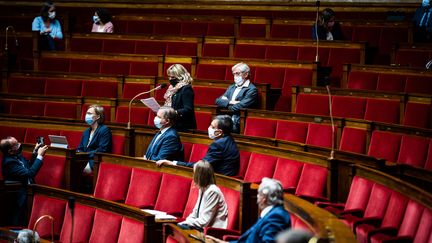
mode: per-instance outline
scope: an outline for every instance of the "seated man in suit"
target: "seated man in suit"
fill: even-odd
[[[83,172],[90,175],[93,169],[94,157],[96,152],[106,153],[110,153],[112,149],[112,136],[111,132],[109,128],[103,124],[105,116],[104,115],[104,108],[99,105],[90,105],[86,113],[85,122],[90,126],[83,133],[80,143],[76,151],[79,152],[85,152],[89,153],[89,161]]]
[[[154,119],[154,125],[160,130],[154,137],[147,149],[144,159],[157,161],[162,159],[173,160],[183,160],[184,156],[183,149],[179,136],[176,131],[173,127],[177,119],[177,114],[173,108],[167,106],[163,106],[158,110],[157,115]]]
[[[240,163],[240,156],[239,151],[235,142],[231,135],[232,125],[232,121],[230,116],[226,115],[220,115],[216,116],[209,126],[208,131],[209,138],[215,140],[209,147],[207,152],[205,156],[202,160],[208,161],[212,165],[215,172],[221,174],[229,176],[234,176],[238,174],[239,167]],[[164,160],[157,161],[157,165],[160,166],[163,164],[178,165],[190,167],[194,167],[194,163],[188,162]]]
[[[253,108],[257,105],[258,101],[258,91],[255,85],[250,82],[250,69],[248,65],[244,63],[238,63],[232,67],[232,71],[234,78],[234,84],[230,85],[226,91],[223,95],[216,99],[215,103],[219,107],[228,109],[234,112],[232,117],[234,125],[232,132],[239,133],[240,129],[240,109],[245,108]]]
[[[0,148],[3,154],[2,169],[3,176],[7,185],[10,182],[19,182],[24,186],[19,190],[8,197],[7,201],[12,205],[8,205],[7,215],[8,225],[23,225],[26,212],[25,208],[26,206],[27,192],[26,185],[34,183],[34,178],[41,167],[43,163],[43,158],[48,147],[47,145],[42,146],[42,144],[36,144],[31,159],[27,160],[22,153],[22,145],[13,137],[8,137],[0,141]]]
[[[283,205],[283,188],[279,181],[268,178],[263,178],[258,190],[257,199],[257,203],[261,211],[260,216],[257,222],[234,242],[245,242],[249,243],[258,242],[274,242],[277,234],[286,229],[291,227],[290,215],[285,209]],[[206,237],[207,241],[205,242],[226,242],[207,235]]]

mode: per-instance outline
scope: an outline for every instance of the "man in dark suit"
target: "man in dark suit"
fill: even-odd
[[[238,174],[239,167],[240,163],[240,156],[239,151],[236,144],[234,140],[230,134],[232,129],[232,121],[230,116],[226,115],[219,115],[212,121],[208,129],[209,138],[213,139],[214,141],[209,147],[207,152],[205,156],[202,160],[208,161],[212,165],[215,172],[221,174],[229,176],[234,176]],[[160,160],[156,162],[159,167],[163,164],[187,166],[188,167],[193,167],[195,163],[180,161]]]
[[[240,109],[249,108],[253,108],[257,105],[258,101],[258,91],[255,85],[250,82],[250,69],[248,65],[244,63],[238,63],[232,67],[232,71],[234,78],[234,84],[230,85],[224,94],[216,99],[215,103],[219,107],[228,109],[234,112],[234,115],[232,116],[233,122],[233,132],[238,133],[240,129]]]
[[[5,180],[5,184],[16,182],[20,183],[24,186],[16,193],[14,193],[7,199],[11,204],[8,208],[7,213],[9,214],[7,218],[9,221],[9,225],[22,225],[25,221],[25,209],[27,196],[26,185],[34,183],[34,178],[39,170],[42,166],[43,157],[48,147],[48,146],[40,144],[36,144],[30,161],[22,156],[22,145],[13,137],[8,137],[0,141],[0,148],[3,154],[2,169],[3,176]]]
[[[147,149],[144,159],[157,161],[162,159],[175,160],[183,160],[184,156],[183,150],[183,146],[178,135],[176,130],[172,127],[175,123],[177,118],[177,114],[173,108],[164,106],[158,110],[157,115],[154,119],[154,125],[161,130],[157,133],[154,137]]]
[[[99,105],[90,105],[86,113],[85,121],[90,127],[86,129],[83,133],[80,143],[76,151],[79,152],[85,152],[89,153],[89,161],[84,171],[86,174],[90,174],[93,170],[94,156],[96,152],[106,153],[110,153],[112,149],[112,136],[111,132],[109,128],[103,124],[104,120],[104,108]]]
[[[285,209],[283,205],[283,192],[282,185],[276,180],[268,178],[263,178],[258,190],[257,203],[261,210],[260,217],[256,223],[248,230],[244,234],[240,236],[238,240],[233,242],[244,242],[248,243],[261,242],[274,242],[277,234],[282,231],[290,227],[291,227],[290,215]],[[209,242],[226,242],[210,236],[206,236]]]

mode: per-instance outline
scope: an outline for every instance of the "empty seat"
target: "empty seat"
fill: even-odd
[[[91,234],[93,222],[95,211],[95,209],[87,206],[82,205],[77,202],[74,209],[74,218],[73,237],[72,242],[88,242]],[[60,242],[70,242],[70,236],[72,228],[72,224],[71,213],[69,207],[67,207],[64,216],[63,226],[61,230],[60,238]]]
[[[131,124],[149,125],[148,122],[149,112],[150,114],[150,109],[146,107],[131,107],[130,117],[131,119]],[[116,112],[116,122],[127,123],[129,118],[129,108],[126,106],[118,106]]]
[[[246,151],[241,150],[240,153],[240,162],[239,171],[237,176],[240,178],[244,178],[245,175],[247,170],[250,159],[251,153],[252,152]]]
[[[95,197],[113,201],[117,201],[124,202],[127,192],[129,185],[131,173],[131,167],[128,167],[114,164],[104,163],[102,162],[99,167],[94,193]]]
[[[366,98],[359,97],[341,96],[333,96],[332,99],[332,108],[333,116],[337,117],[348,118],[363,119],[365,112],[366,102]]]
[[[255,72],[254,81],[257,83],[266,83],[270,84],[272,88],[282,88],[282,87],[284,80],[285,74],[285,70],[284,68],[264,67],[256,67]]]
[[[295,196],[299,196],[311,201],[315,201],[317,200],[324,201],[328,200],[325,198],[327,191],[327,177],[328,173],[327,168],[321,166],[305,163],[300,177],[298,185],[295,192]]]
[[[422,137],[403,135],[401,141],[398,159],[397,158],[397,162],[400,163],[409,165],[423,168],[425,164],[427,156],[429,145],[430,139]]]
[[[12,77],[8,79],[8,91],[9,93],[30,94],[42,94],[44,93],[45,85],[45,79],[43,78],[25,78],[27,77],[20,78],[16,77]]]
[[[197,130],[206,131],[207,131],[208,128],[213,119],[213,116],[211,112],[197,111],[195,113],[197,126]]]
[[[405,106],[405,112],[404,116],[403,125],[407,126],[411,126],[423,128],[430,128],[431,120],[430,121],[431,113],[431,105],[429,104],[420,103],[412,102],[408,102]]]
[[[372,132],[372,135],[369,147],[368,154],[369,156],[373,156],[377,158],[381,158],[392,162],[396,162],[397,157],[399,153],[400,142],[403,135],[395,133],[378,131],[377,130]]]
[[[216,100],[219,96],[223,95],[226,90],[225,88],[212,87],[204,86],[194,86],[193,89],[195,94],[194,97],[194,104],[205,105],[214,105]]]
[[[347,85],[349,89],[355,89],[372,90],[377,90],[378,74],[358,71],[352,71],[350,72],[349,73],[348,80],[348,84]]]
[[[277,121],[275,120],[260,118],[253,118],[251,117],[246,119],[246,123],[244,131],[244,135],[259,137],[273,138],[275,137],[276,127]]]
[[[144,223],[125,217],[123,217],[121,224],[120,232],[118,237],[118,241],[116,241],[120,243],[125,242],[144,242],[145,237],[144,228],[145,228]]]
[[[121,97],[125,99],[131,99],[138,94],[149,90],[151,89],[150,84],[142,83],[134,83],[130,82],[132,83],[125,83],[123,87],[123,92]],[[138,97],[139,98],[141,99],[150,97],[150,94],[145,94]]]
[[[152,209],[154,208],[159,191],[162,175],[161,173],[137,168],[133,168],[130,181],[126,199],[125,204],[141,208],[148,208]]]
[[[83,131],[64,130],[63,130],[61,132],[60,130],[60,135],[65,136],[66,136],[68,143],[68,148],[76,148],[78,147],[81,140]]]
[[[307,133],[309,125],[309,124],[305,122],[287,121],[278,120],[277,122],[276,133],[275,137],[278,139],[282,140],[295,142],[304,143],[306,142]]]
[[[301,174],[303,167],[303,163],[298,161],[293,160],[284,158],[278,158],[277,161],[274,171],[273,178],[279,180],[281,183],[283,187],[284,191],[294,193],[297,187]]]
[[[204,158],[206,154],[208,149],[208,145],[202,144],[193,144],[190,155],[189,160],[189,162],[196,162]]]
[[[91,73],[100,73],[100,70],[101,60],[89,59],[81,59],[77,58],[79,59],[71,59],[70,62],[70,72],[74,72]]]
[[[113,40],[107,39],[103,39],[103,47],[102,52],[115,53],[130,53],[130,54],[134,53],[135,49],[135,42],[134,40],[130,40],[114,39]]]
[[[55,220],[54,225],[54,237],[59,237],[61,231],[63,222],[63,218],[65,214],[66,201],[48,197],[49,196],[35,194],[33,198],[33,203],[30,217],[28,227],[29,229],[33,229],[36,222],[38,218],[44,215],[48,215],[52,216]],[[51,220],[42,220],[38,225],[36,229],[40,237],[47,238],[51,236]]]
[[[236,44],[234,50],[234,57],[237,58],[245,58],[264,59],[265,57],[266,49],[266,45],[243,44]]]
[[[416,93],[431,94],[432,92],[432,77],[423,76],[419,75],[420,76],[407,76],[405,88],[405,92],[408,93]]]
[[[406,77],[403,75],[380,73],[378,77],[377,88],[377,90],[383,91],[398,92],[404,92],[405,87]]]
[[[57,102],[47,102],[45,105],[44,116],[49,117],[65,118],[72,119],[76,119],[79,117],[80,105],[75,103]]]
[[[36,101],[18,100],[13,100],[10,104],[10,114],[15,115],[39,116],[44,116],[45,102]]]
[[[130,63],[126,61],[112,60],[102,60],[100,66],[100,73],[103,74],[122,75],[129,75],[130,71]]]
[[[367,153],[366,152],[366,151],[367,130],[350,127],[345,126],[343,130],[340,142],[340,146],[339,149],[343,151],[345,151],[363,154]]]
[[[178,216],[182,216],[189,194],[191,182],[191,179],[179,176],[168,174],[163,174],[161,184],[156,203],[154,209],[165,212],[172,215]]]
[[[111,212],[98,209],[96,209],[95,212],[93,224],[91,233],[89,243],[106,242],[117,242],[118,236],[119,236],[122,219],[122,216]]]
[[[331,125],[319,124],[313,123],[309,123],[308,131],[306,139],[306,144],[311,145],[330,148],[332,147],[332,140],[333,138],[332,133],[333,133]]]
[[[44,137],[44,141],[49,141],[49,139],[48,135],[59,135],[60,133],[59,131],[50,129],[31,128],[27,128],[26,133],[24,140],[25,143],[34,143],[36,142],[36,138],[40,136],[43,137]]]
[[[65,180],[66,162],[66,156],[58,156],[46,154],[43,160],[43,165],[40,169],[36,175],[35,180],[37,184],[44,185],[57,188],[63,188]]]
[[[267,177],[271,178],[273,176],[276,164],[277,158],[278,157],[268,155],[253,153],[251,155],[246,173],[244,177],[244,180],[249,182],[256,183],[260,183],[262,179],[262,178]]]
[[[125,155],[125,144],[126,138],[124,134],[115,134],[113,135],[112,136],[112,153],[114,154],[121,155]]]
[[[400,104],[399,100],[376,99],[367,98],[367,101],[365,114],[364,119],[366,120],[389,123],[399,124],[400,116]]]
[[[97,81],[85,81],[83,82],[82,91],[82,96],[97,97],[113,98],[117,98],[117,88],[118,84],[117,82]]]
[[[82,81],[80,80],[57,79],[47,79],[44,94],[47,95],[54,95],[75,96],[81,96],[82,86]]]
[[[306,114],[319,115],[328,116],[329,114],[329,101],[328,96],[324,95],[316,95],[301,93],[297,95],[297,100],[295,113],[301,113]]]

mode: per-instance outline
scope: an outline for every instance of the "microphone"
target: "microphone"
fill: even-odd
[[[315,62],[319,62],[319,44],[318,27],[319,13],[320,1],[318,0],[316,2],[316,8],[317,6],[316,13],[316,17],[315,28],[316,44],[316,53]]]
[[[332,135],[331,140],[332,138],[331,150],[329,159],[334,159],[334,155],[335,139],[335,129],[333,117],[332,110],[332,102],[330,89],[330,85],[326,85],[326,89],[328,94],[329,102],[329,107],[330,117],[332,129]]]
[[[36,231],[37,226],[40,221],[45,218],[49,218],[47,219],[51,220],[51,241],[54,242],[54,218],[52,216],[48,215],[43,215],[37,219],[34,225],[33,230],[33,239],[35,239]]]
[[[153,91],[165,88],[168,85],[164,83],[154,88],[144,92],[142,92],[136,95],[130,100],[128,108],[128,120],[127,129],[130,129],[131,117],[131,105],[134,100],[138,97],[145,94],[149,93]]]
[[[71,224],[70,239],[70,243],[72,243],[74,227],[74,214],[75,202],[75,198],[72,196],[71,195],[68,199],[68,206],[70,210],[71,214]]]

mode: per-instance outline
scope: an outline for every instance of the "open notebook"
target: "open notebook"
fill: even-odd
[[[52,135],[48,135],[49,139],[51,143],[50,146],[53,147],[64,148],[68,148],[68,144],[67,139],[65,136]]]

